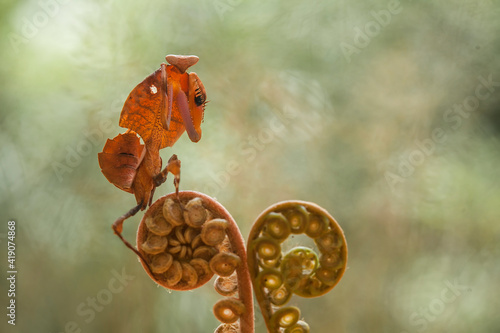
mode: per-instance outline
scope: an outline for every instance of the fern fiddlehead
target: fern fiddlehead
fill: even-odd
[[[323,295],[332,289],[340,280],[345,270],[347,261],[347,244],[342,230],[336,221],[327,211],[313,203],[301,201],[285,201],[273,205],[266,209],[255,221],[249,236],[247,247],[247,261],[256,297],[269,332],[309,332],[310,328],[306,322],[301,320],[300,310],[296,307],[286,305],[293,294],[304,297],[315,297]],[[282,247],[289,236],[302,234],[308,236],[313,240],[319,254],[309,247],[297,246],[285,252]]]
[[[254,333],[253,301],[252,288],[246,261],[245,243],[234,220],[224,207],[213,199],[201,193],[190,191],[181,191],[179,195],[179,202],[173,193],[160,198],[148,209],[140,223],[137,235],[137,244],[139,252],[145,257],[151,271],[150,273],[145,263],[141,263],[149,276],[160,285],[171,290],[190,290],[202,286],[211,279],[215,273],[219,276],[215,282],[215,289],[226,298],[217,302],[213,309],[215,317],[222,323],[215,332],[233,332]]]

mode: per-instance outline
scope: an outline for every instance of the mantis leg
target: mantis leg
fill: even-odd
[[[178,160],[177,156],[174,154],[168,161],[167,165],[159,174],[154,177],[154,182],[155,186],[159,186],[166,181],[167,176],[169,172],[173,174],[174,176],[174,183],[176,190],[176,195],[178,198],[179,194],[180,172],[181,162],[182,161]]]
[[[123,226],[123,222],[128,218],[134,216],[140,209],[141,211],[142,203],[138,204],[138,205],[131,209],[125,214],[119,218],[113,223],[112,228],[114,232],[122,241],[126,246],[130,249],[142,260],[149,271],[152,274],[151,270],[145,259],[143,255],[122,236]]]

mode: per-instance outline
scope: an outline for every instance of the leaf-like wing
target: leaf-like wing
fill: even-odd
[[[102,152],[98,154],[98,161],[103,174],[108,180],[108,181],[126,192],[133,193],[131,188],[135,178],[137,170],[144,157],[146,150],[144,146],[140,142],[140,140],[135,132],[129,132],[124,134],[120,134],[113,139],[112,140],[108,139],[104,147]]]

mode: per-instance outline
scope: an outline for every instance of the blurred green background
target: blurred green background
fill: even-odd
[[[191,69],[199,74],[209,94],[201,142],[194,144],[184,135],[174,147],[161,151],[164,161],[175,152],[183,162],[181,189],[199,190],[215,197],[233,214],[246,238],[255,217],[270,204],[287,199],[312,200],[330,211],[344,229],[349,247],[348,269],[338,287],[319,299],[291,299],[315,332],[499,332],[500,218],[500,114],[500,4],[496,1],[481,0],[421,1],[238,1],[83,1],[55,0],[23,1],[3,0],[0,5],[1,57],[0,68],[0,219],[2,332],[211,332],[218,324],[210,308],[219,297],[210,284],[191,292],[169,292],[151,282],[133,255],[111,232],[111,222],[136,204],[133,196],[114,187],[102,176],[96,159],[106,140],[125,130],[117,127],[121,107],[130,90],[163,63],[165,54],[197,54],[201,61]],[[10,218],[17,222],[17,317],[15,328],[7,324],[7,222]],[[132,241],[142,213],[125,222],[125,236]],[[171,179],[156,191],[156,198],[173,190]],[[261,317],[257,317],[257,332],[265,332]]]

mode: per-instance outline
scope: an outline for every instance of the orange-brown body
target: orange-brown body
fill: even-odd
[[[206,92],[196,73],[190,73],[184,72],[187,68],[197,62],[198,58],[193,56],[167,56],[167,60],[174,64],[168,65],[162,64],[160,68],[135,87],[127,98],[121,113],[119,125],[129,129],[124,134],[120,134],[113,139],[107,141],[102,152],[98,156],[99,164],[104,175],[113,184],[124,191],[135,194],[137,203],[141,210],[145,209],[150,202],[156,186],[162,183],[161,176],[162,161],[159,153],[160,149],[173,146],[186,129],[191,140],[197,142],[201,137],[201,127],[206,99]],[[179,168],[179,163],[176,159],[176,164],[171,166],[171,172]],[[138,136],[144,141],[142,145]]]

